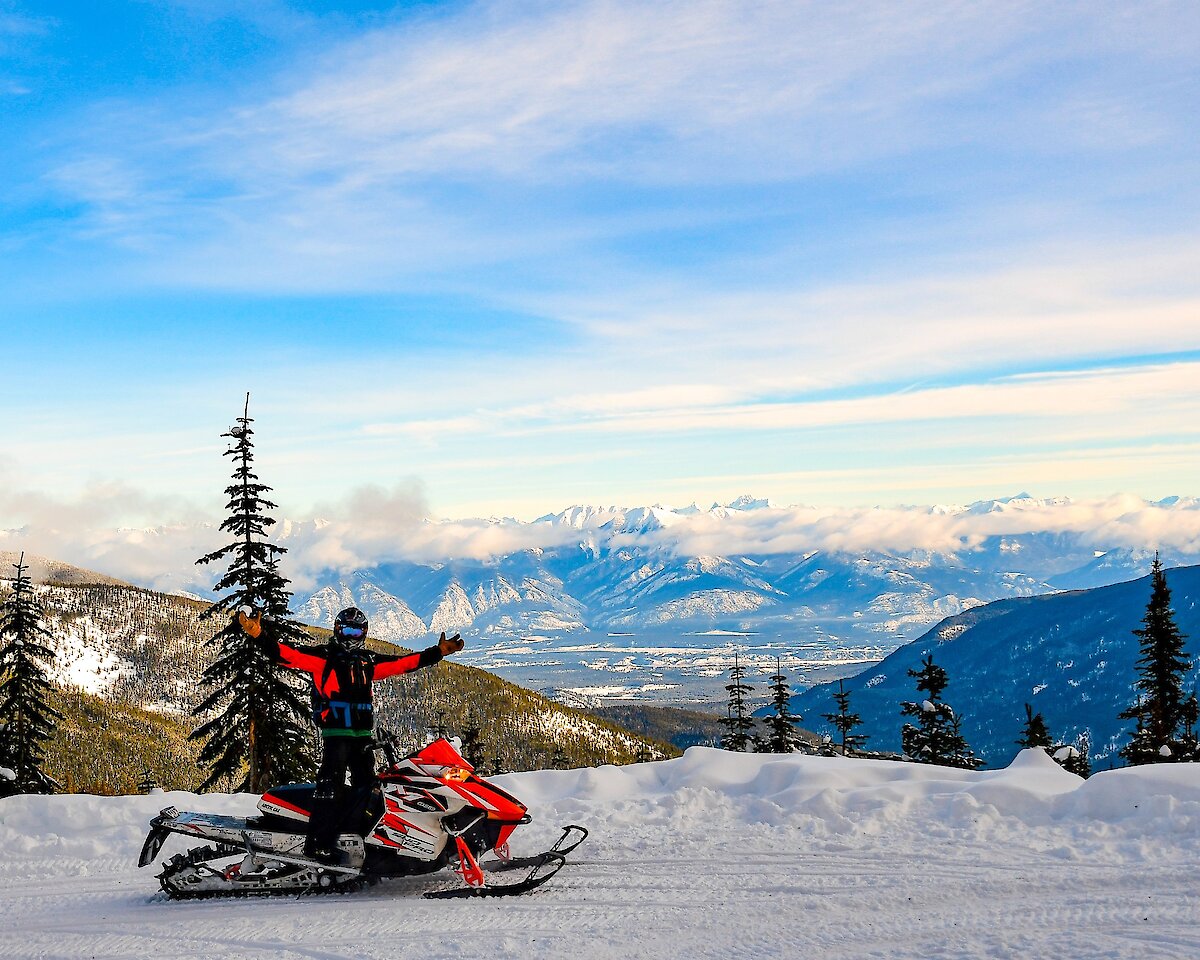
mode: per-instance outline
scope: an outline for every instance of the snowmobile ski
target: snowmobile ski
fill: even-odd
[[[479,865],[486,871],[495,873],[530,868],[542,864],[547,856],[560,855],[564,858],[576,849],[588,836],[588,830],[580,825],[571,824],[563,827],[563,833],[553,845],[545,851],[531,856],[485,861]]]
[[[538,861],[523,880],[509,884],[470,886],[424,892],[423,897],[429,899],[456,899],[480,897],[500,897],[517,896],[529,893],[553,878],[566,863],[565,855],[548,851],[535,858],[525,858]]]

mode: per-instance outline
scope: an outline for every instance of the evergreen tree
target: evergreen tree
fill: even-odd
[[[1021,738],[1015,743],[1024,748],[1039,747],[1045,749],[1052,759],[1066,770],[1086,779],[1090,774],[1090,762],[1088,758],[1090,750],[1089,736],[1086,730],[1079,736],[1074,744],[1055,743],[1041,713],[1033,713],[1031,705],[1025,703],[1025,708],[1027,720]]]
[[[1045,748],[1051,748],[1053,741],[1041,712],[1033,713],[1031,705],[1026,702],[1025,707],[1027,718],[1021,738],[1016,742],[1019,747],[1026,748],[1038,747]]]
[[[744,682],[744,669],[741,667],[739,653],[735,649],[735,661],[730,673],[731,682],[725,688],[729,694],[727,716],[721,721],[728,732],[722,743],[724,749],[733,751],[746,752],[752,743],[752,733],[754,722],[747,708],[746,699],[753,688]]]
[[[475,769],[481,769],[485,761],[481,727],[468,719],[460,734],[462,747],[460,752],[464,759]]]
[[[1090,738],[1086,729],[1079,737],[1074,745],[1064,745],[1054,750],[1052,756],[1065,770],[1085,779],[1089,777],[1091,772],[1090,761]]]
[[[949,704],[941,701],[940,696],[949,682],[945,670],[933,663],[932,655],[927,655],[920,670],[908,670],[908,675],[917,679],[917,689],[927,695],[921,702],[903,702],[901,708],[903,715],[916,718],[917,724],[905,723],[902,732],[902,744],[905,755],[912,761],[971,769],[981,766],[984,761],[974,755],[960,734],[960,721]]]
[[[1181,715],[1183,724],[1183,732],[1180,739],[1181,745],[1181,759],[1200,762],[1200,705],[1195,688],[1191,694],[1184,702]]]
[[[61,716],[49,703],[51,689],[44,664],[53,660],[53,653],[45,644],[50,635],[44,624],[44,615],[23,562],[23,552],[15,566],[16,574],[11,591],[0,606],[0,765],[13,773],[0,779],[0,795],[11,793],[50,793],[57,784],[43,772],[44,748]]]
[[[953,750],[946,765],[966,769],[974,769],[983,765],[984,761],[976,757],[961,734],[961,716],[953,714],[950,724],[950,731]]]
[[[1119,753],[1131,765],[1193,759],[1193,751],[1186,739],[1187,708],[1183,690],[1184,676],[1192,665],[1184,650],[1184,637],[1177,627],[1171,605],[1171,593],[1157,553],[1152,568],[1152,590],[1141,628],[1133,632],[1141,641],[1141,656],[1136,664],[1139,677],[1135,685],[1139,695],[1135,704],[1120,714],[1121,719],[1135,719],[1136,726],[1129,742]]]
[[[842,755],[847,755],[852,751],[857,749],[869,739],[867,735],[852,734],[853,729],[862,724],[861,716],[850,711],[849,701],[851,691],[845,689],[843,681],[839,679],[839,690],[832,695],[837,706],[837,713],[823,714],[823,718],[833,726],[837,732],[840,743],[840,751]]]
[[[224,436],[233,442],[225,454],[234,460],[233,483],[226,488],[228,516],[219,528],[235,537],[230,543],[196,561],[201,565],[226,560],[228,569],[213,589],[221,596],[201,615],[206,619],[217,619],[223,626],[207,641],[219,651],[201,679],[208,692],[192,714],[205,719],[190,738],[205,741],[198,762],[210,772],[200,788],[204,790],[228,780],[235,790],[258,793],[275,784],[308,780],[314,769],[314,742],[310,731],[309,706],[302,697],[297,680],[261,646],[243,632],[231,615],[243,604],[259,608],[275,624],[281,639],[294,644],[308,641],[300,625],[290,618],[288,581],[278,572],[278,560],[287,550],[266,540],[266,530],[276,522],[267,512],[277,506],[263,496],[271,490],[253,473],[253,420],[248,415],[248,394],[244,413]]]
[[[767,734],[758,744],[758,752],[775,753],[792,753],[802,741],[796,732],[796,726],[803,718],[790,713],[791,690],[786,676],[782,674],[781,659],[776,657],[776,673],[770,676],[771,705],[772,713],[766,718]]]
[[[509,768],[508,760],[504,750],[497,744],[488,765],[488,771],[487,776],[497,776],[508,772]]]

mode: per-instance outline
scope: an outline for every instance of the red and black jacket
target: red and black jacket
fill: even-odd
[[[265,628],[259,640],[283,665],[310,673],[313,683],[313,718],[323,737],[338,736],[366,737],[372,734],[374,725],[372,687],[373,682],[435,664],[444,658],[439,646],[435,645],[420,652],[399,656],[376,654],[364,649],[348,649],[332,641],[326,644],[294,646],[269,636]]]

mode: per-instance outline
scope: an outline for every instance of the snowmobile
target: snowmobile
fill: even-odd
[[[450,867],[461,876],[462,886],[424,893],[431,898],[522,895],[541,886],[561,870],[567,857],[588,835],[585,827],[567,825],[554,845],[538,855],[512,858],[507,844],[516,827],[532,822],[524,803],[478,775],[452,744],[444,738],[400,759],[391,740],[377,742],[387,759],[373,786],[359,791],[344,805],[337,850],[329,862],[306,855],[304,849],[315,784],[291,784],[270,789],[258,801],[259,816],[245,818],[165,809],[153,818],[138,861],[141,868],[153,862],[172,832],[208,842],[166,860],[158,880],[169,898],[193,898],[217,895],[343,891],[386,878],[428,874]],[[491,883],[487,875],[517,870],[528,871],[518,882]]]

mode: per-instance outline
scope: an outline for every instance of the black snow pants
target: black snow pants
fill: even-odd
[[[374,785],[375,761],[371,737],[328,736],[323,738],[321,763],[317,775],[305,852],[312,856],[326,854],[334,850],[341,824],[348,812],[345,808],[347,796],[357,796],[359,789]],[[348,794],[346,784],[347,771],[350,775],[350,789]]]

